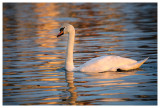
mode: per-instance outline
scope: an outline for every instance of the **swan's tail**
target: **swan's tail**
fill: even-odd
[[[143,63],[147,61],[149,57],[145,59],[137,62],[133,64],[122,66],[118,69],[125,70],[129,70],[139,68]]]
[[[149,57],[145,59],[137,62],[139,65],[139,67],[145,62],[147,61]]]

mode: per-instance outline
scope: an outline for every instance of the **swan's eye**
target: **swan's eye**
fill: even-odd
[[[58,37],[64,34],[64,28],[60,28],[60,33],[56,36]]]
[[[60,28],[60,32],[65,30],[64,29],[64,28]]]

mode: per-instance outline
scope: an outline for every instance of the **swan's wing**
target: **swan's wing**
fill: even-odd
[[[147,61],[149,57],[145,59],[132,64],[124,65],[119,67],[118,69],[123,70],[129,70],[139,68],[143,63]],[[116,70],[117,70],[117,69],[116,68]]]
[[[137,63],[137,62],[138,61],[134,60],[131,59],[118,56],[101,56],[103,57],[99,57],[92,59],[89,61],[85,63],[79,67],[79,70],[83,72],[99,72],[108,71],[114,68],[118,68],[118,67],[130,64]]]

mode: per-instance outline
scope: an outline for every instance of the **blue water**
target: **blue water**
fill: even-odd
[[[3,104],[6,105],[157,105],[157,3],[74,3],[3,3]],[[59,31],[59,27],[64,23],[70,23],[76,28],[76,35],[74,53],[74,62],[75,66],[79,66],[92,58],[107,55],[116,55],[131,58],[137,60],[142,60],[149,57],[146,63],[144,64],[138,69],[125,72],[102,72],[98,73],[76,72],[66,72],[64,68],[65,54],[67,36],[63,36],[57,39],[56,36]]]

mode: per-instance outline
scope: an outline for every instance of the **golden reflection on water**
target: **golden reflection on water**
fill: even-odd
[[[41,102],[38,104],[59,104],[63,102],[63,104],[70,105],[77,105],[76,101],[78,97],[77,94],[77,92],[75,92],[76,88],[76,86],[74,84],[74,72],[66,72],[65,75],[65,80],[67,84],[68,89],[60,89],[65,92],[62,94],[57,94],[56,98],[55,96],[51,97],[47,97],[40,100],[46,101],[48,101],[50,102]],[[57,91],[61,90],[57,88],[64,87],[64,85],[62,86],[45,86],[35,85],[31,87],[33,88],[31,89],[35,88],[33,89],[38,88],[42,88],[40,89],[48,88],[46,89],[51,88],[48,90],[43,90],[46,91]],[[55,81],[56,83],[56,81],[60,82],[57,80],[61,80],[56,78],[47,79],[49,78],[40,80],[38,81]],[[60,100],[62,100],[62,102],[54,102],[54,100],[57,100],[57,99]],[[26,89],[30,88],[30,86],[26,86],[28,87]],[[53,101],[52,103],[50,100],[53,100]],[[27,105],[31,105],[29,104],[27,104]],[[31,104],[32,105],[32,102]]]
[[[41,101],[36,103],[28,102],[22,104],[26,105],[41,104],[86,105],[93,105],[95,101],[110,102],[118,102],[127,101],[127,98],[108,98],[108,96],[120,95],[121,94],[125,94],[127,93],[118,90],[133,87],[139,84],[139,82],[133,81],[125,81],[125,77],[137,75],[137,70],[133,71],[125,72],[113,72],[91,73],[80,73],[88,76],[75,76],[73,75],[81,72],[66,72],[63,70],[57,70],[64,67],[65,55],[64,57],[66,45],[65,44],[67,40],[66,36],[61,37],[61,39],[57,39],[56,36],[59,31],[60,24],[68,22],[72,24],[76,28],[76,32],[75,49],[74,53],[78,55],[74,56],[76,66],[80,65],[91,58],[100,56],[100,53],[104,55],[112,54],[115,55],[115,52],[121,51],[126,52],[125,45],[117,43],[125,43],[125,35],[117,35],[117,33],[123,32],[128,30],[122,22],[128,20],[122,17],[126,16],[121,9],[123,9],[123,5],[121,5],[114,7],[112,3],[105,5],[94,3],[90,4],[86,3],[82,5],[78,6],[74,3],[37,3],[27,4],[23,3],[15,5],[13,9],[15,9],[15,14],[13,18],[9,18],[6,16],[3,17],[4,26],[3,24],[4,36],[4,42],[13,43],[20,43],[15,45],[10,46],[7,44],[2,47],[7,49],[4,51],[4,55],[9,55],[11,56],[6,56],[4,61],[6,64],[3,68],[8,70],[2,75],[6,75],[3,86],[6,87],[14,87],[12,88],[6,88],[5,91],[20,90],[16,93],[21,96],[19,98],[25,94],[32,95],[32,92],[37,92],[37,90],[48,92],[53,91],[53,94],[39,98],[37,99]],[[14,27],[10,27],[6,26],[10,20],[13,20],[16,26]],[[117,90],[115,93],[108,93],[108,89],[112,89]],[[13,39],[8,38],[8,34],[13,34],[15,35]],[[73,20],[59,20],[60,18],[73,18]],[[89,99],[79,100],[79,96],[83,99],[86,95]],[[31,8],[23,8],[27,5],[31,5]],[[95,88],[100,86],[99,90],[94,90],[91,88]],[[13,52],[6,52],[10,49],[13,49]],[[95,11],[95,7],[102,10]],[[10,94],[5,94],[5,96],[12,96],[10,92]],[[90,99],[90,96],[96,97],[94,99]],[[106,90],[106,92],[99,92],[97,91]],[[103,96],[97,99],[96,96]],[[9,54],[13,54],[12,53],[17,55],[13,56]],[[4,11],[8,8],[4,7]],[[21,71],[17,71],[18,69],[22,69]],[[29,99],[35,98],[31,96]],[[30,90],[29,93],[25,90]],[[92,92],[97,92],[96,95]],[[13,81],[18,80],[17,83]],[[108,11],[106,16],[106,10]],[[65,72],[65,75],[61,74]],[[28,82],[23,84],[22,82]],[[18,62],[20,64],[15,64]]]
[[[56,97],[57,100],[58,99],[63,100],[64,104],[75,105],[81,105],[90,104],[88,103],[79,101],[76,99],[80,96],[90,96],[90,92],[94,92],[97,90],[93,91],[88,91],[87,90],[88,94],[80,94],[74,90],[78,89],[77,88],[77,87],[92,88],[97,87],[112,86],[108,88],[112,88],[114,85],[119,88],[116,89],[121,89],[131,87],[135,87],[133,86],[139,83],[133,82],[126,82],[123,80],[115,80],[117,79],[127,76],[137,75],[135,70],[133,73],[133,71],[131,72],[113,72],[95,73],[90,73],[90,76],[86,78],[87,77],[83,77],[84,81],[75,81],[76,79],[74,77],[74,72],[66,72],[65,78],[67,85],[68,89],[64,90],[70,93],[68,94],[71,94],[65,97],[60,98]],[[125,101],[125,98],[102,98],[101,101],[111,102],[118,101]],[[100,96],[114,95],[121,94],[125,94],[125,92],[122,92],[118,93],[103,93],[97,94]],[[45,102],[45,104],[60,104],[57,102]],[[53,87],[47,86],[45,88],[49,88],[64,87],[62,86],[51,86]],[[56,99],[54,98],[49,98],[51,97],[42,99],[43,100],[51,100]],[[43,81],[54,81],[53,78],[51,79],[43,79]],[[114,79],[114,80],[108,81],[99,81],[102,79],[106,79],[104,80],[110,79]],[[88,82],[86,82],[85,79],[90,79],[94,81]],[[59,90],[57,89],[50,89],[53,90]],[[78,83],[83,83],[85,84],[80,84]],[[93,80],[94,78],[96,81]],[[43,86],[41,87],[44,88]],[[87,74],[89,74],[88,72]],[[81,92],[80,90],[79,92]],[[75,84],[76,83],[78,84]],[[93,101],[94,103],[94,100]]]
[[[94,39],[95,37],[93,36],[98,36],[97,32],[94,31],[98,30],[102,31],[102,29],[107,32],[111,30],[114,31],[125,31],[123,28],[124,25],[121,25],[121,23],[117,21],[118,22],[112,21],[108,21],[111,19],[117,19],[123,16],[123,13],[118,9],[123,7],[114,8],[111,6],[105,7],[104,6],[102,11],[95,11],[91,8],[97,7],[98,8],[102,8],[101,5],[97,4],[89,4],[87,3],[83,5],[79,6],[72,5],[71,3],[64,3],[60,4],[54,3],[33,3],[33,12],[38,14],[33,17],[33,15],[31,15],[30,11],[22,11],[18,8],[21,8],[26,5],[22,3],[15,7],[17,12],[16,11],[16,16],[22,16],[20,15],[24,13],[23,12],[32,18],[36,18],[36,22],[33,23],[37,26],[35,28],[33,27],[32,22],[26,21],[19,18],[20,17],[16,18],[17,24],[19,28],[34,28],[32,29],[25,29],[20,31],[21,33],[18,33],[16,39],[19,40],[24,40],[27,38],[27,40],[31,37],[25,37],[24,35],[32,32],[36,33],[36,37],[40,37],[35,39],[34,38],[35,45],[36,43],[39,47],[50,48],[56,48],[57,46],[57,42],[61,41],[56,38],[56,34],[51,34],[50,32],[54,29],[59,29],[61,23],[55,20],[52,19],[58,17],[56,16],[77,18],[80,19],[76,22],[70,22],[77,28],[75,33],[79,34],[76,38],[75,44],[85,43],[85,40],[89,39],[90,40]],[[120,45],[114,45],[106,47],[107,43],[113,43],[122,41],[124,40],[117,40],[118,36],[114,35],[107,35],[107,37],[112,37],[112,41],[108,41],[103,39],[97,39],[97,42],[105,44],[101,46],[100,45],[98,49],[102,48],[107,48],[106,49],[106,51],[114,51],[115,46],[116,47],[120,47]],[[37,54],[35,58],[34,59],[44,60],[48,59],[52,60],[59,59],[59,57],[45,54]],[[62,64],[65,62],[63,61],[56,61],[52,62],[48,61],[48,62],[42,65],[39,65],[39,68],[43,68],[45,69],[51,67],[56,64]],[[80,10],[83,9],[87,9],[86,14],[88,18],[81,16],[85,13],[83,11],[79,11],[78,14],[73,10]],[[107,27],[99,28],[92,28],[92,26],[104,24],[105,22],[106,26]],[[24,50],[24,51],[20,52],[25,54],[18,56],[26,56],[31,54],[26,54],[25,53],[29,52]],[[62,7],[66,10],[64,14],[58,10]],[[110,10],[110,14],[106,16],[104,16],[105,12],[105,10]],[[75,49],[75,52],[79,51],[84,46],[78,46],[79,49]],[[60,52],[54,51],[54,54],[62,54],[66,51]],[[23,46],[26,46],[29,44],[31,44],[26,41],[24,43],[23,41]],[[103,16],[99,18],[92,18],[89,16]],[[8,17],[4,17],[4,21],[6,22]],[[21,48],[22,46],[16,46],[17,48]],[[14,32],[19,32],[19,30],[17,29],[15,29],[18,30]],[[98,52],[94,51],[93,54]],[[123,49],[119,49],[123,51],[125,50]],[[86,28],[84,29],[79,29],[81,28]],[[7,41],[11,41],[9,40],[4,40]],[[113,4],[109,4],[107,5],[111,5]],[[82,21],[84,22],[86,23],[82,23]],[[4,29],[6,28],[4,25]],[[40,52],[44,52],[46,51],[42,51]],[[94,47],[94,45],[91,46]],[[88,49],[85,50],[88,51]],[[71,8],[66,8],[69,7]],[[91,22],[93,23],[88,23]],[[110,53],[113,54],[115,53]]]
[[[87,88],[102,87],[109,86],[109,88],[117,89],[122,89],[130,87],[135,87],[133,86],[139,83],[133,82],[125,82],[124,80],[120,80],[118,79],[124,77],[128,76],[137,75],[135,70],[133,73],[133,71],[131,72],[113,72],[95,73],[85,73],[89,75],[88,77],[82,77],[83,81],[75,81],[77,80],[74,76],[74,72],[65,72],[65,81],[67,84],[66,86],[64,85],[44,86],[46,85],[15,85],[15,87],[19,87],[21,90],[33,89],[33,91],[32,92],[37,89],[45,89],[42,91],[66,91],[62,94],[58,94],[52,97],[53,96],[46,97],[39,100],[46,101],[50,101],[48,102],[41,102],[37,104],[61,104],[61,102],[55,102],[55,100],[62,100],[63,104],[70,105],[79,105],[92,104],[92,102],[90,103],[83,101],[77,101],[78,97],[82,96],[93,96],[90,93],[95,92],[98,90],[89,91],[85,91],[89,93],[82,94],[80,93],[83,91],[74,91],[77,90],[77,86],[79,88]],[[42,79],[28,80],[29,82],[32,81],[43,81],[48,82],[54,81],[51,83],[61,82],[59,81],[63,80],[55,77],[60,75],[55,75],[44,74]],[[125,101],[125,98],[100,98],[99,101],[112,102],[121,101]],[[121,92],[117,93],[101,93],[96,95],[103,96],[108,96],[112,95],[125,94],[125,92]],[[66,89],[58,89],[62,87],[69,87]],[[91,81],[89,82],[84,80],[86,79],[91,79]],[[28,103],[24,105],[31,105],[34,103]],[[44,78],[47,77],[52,77],[54,76],[54,78]],[[5,84],[4,86],[10,86],[6,84]],[[106,79],[104,80],[100,81],[102,80],[100,79]],[[92,101],[97,101],[93,99]],[[110,79],[114,79],[115,80],[110,80]],[[23,95],[23,91],[22,90],[22,95]],[[13,89],[9,89],[7,90],[11,90]],[[95,79],[96,81],[93,80]],[[116,87],[118,88],[113,88]],[[106,91],[107,92],[107,88]]]
[[[37,26],[37,34],[39,38],[38,37],[35,41],[40,47],[49,48],[53,48],[57,47],[57,43],[56,43],[58,40],[55,35],[57,34],[51,34],[47,32],[51,32],[54,29],[58,29],[59,25],[59,21],[58,23],[55,19],[54,21],[53,18],[59,16],[58,6],[56,4],[46,3],[41,3],[39,4],[35,4],[36,9],[35,7],[34,12],[36,13],[40,13],[37,16],[38,23],[39,22],[44,23],[41,25],[40,23],[40,26]],[[45,54],[37,54],[36,58],[43,61],[44,60],[48,59],[49,60],[55,60],[57,61],[49,61],[44,64],[38,67],[41,69],[49,69],[49,68],[53,69],[53,65],[55,67],[54,69],[60,68],[54,65],[62,64],[63,62],[64,61],[59,61],[55,59],[59,59],[59,57]],[[53,54],[61,54],[61,52],[59,53],[55,51],[53,51]],[[47,13],[46,11],[47,9]]]

